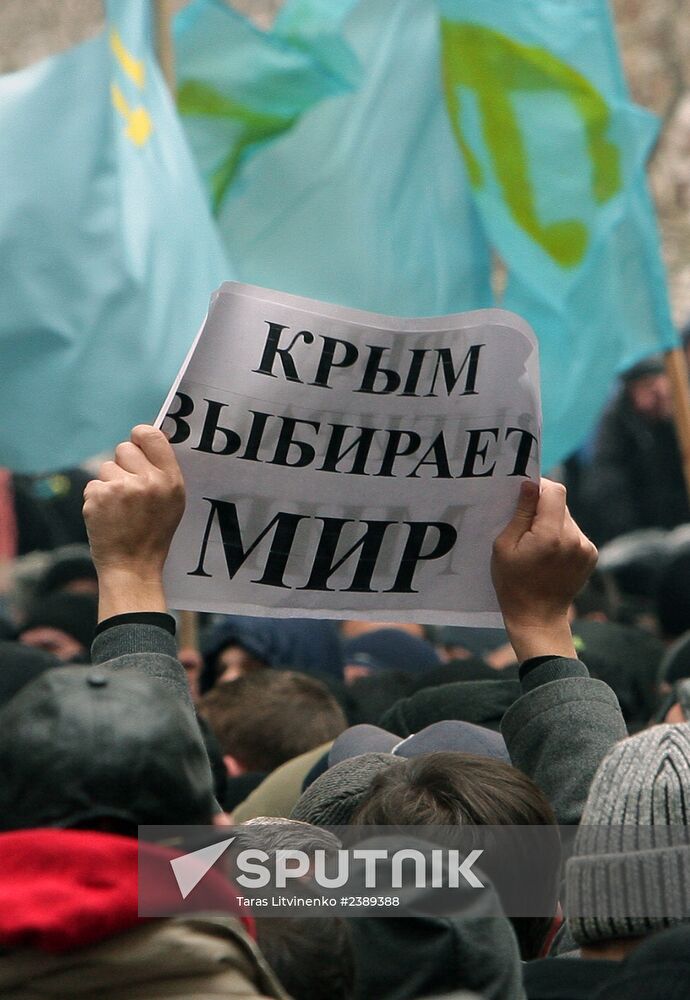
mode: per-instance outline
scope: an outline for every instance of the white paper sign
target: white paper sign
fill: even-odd
[[[538,479],[541,426],[537,343],[526,321],[498,309],[425,319],[390,318],[236,283],[226,283],[214,294],[206,321],[158,418],[176,449],[187,487],[187,507],[166,564],[166,589],[171,606],[186,609],[267,615],[372,619],[493,626],[500,622],[489,569],[492,540],[511,517],[523,477]]]

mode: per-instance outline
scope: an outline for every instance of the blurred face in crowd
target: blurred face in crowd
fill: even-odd
[[[420,638],[424,638],[424,626],[414,623],[397,622],[375,621],[351,620],[344,620],[341,625],[341,634],[344,639],[351,639],[367,632],[378,631],[384,629],[394,628],[403,631]]]
[[[257,659],[239,645],[231,645],[221,651],[216,660],[216,667],[217,683],[235,680],[254,670],[265,668],[266,664]]]
[[[669,420],[672,415],[672,396],[670,380],[665,373],[646,375],[631,382],[628,388],[629,397],[636,412],[652,421]]]
[[[98,584],[97,580],[89,577],[82,577],[71,580],[63,586],[59,588],[59,592],[68,593],[93,595],[98,596]]]
[[[48,626],[40,627],[32,628],[22,633],[19,640],[22,644],[46,651],[54,655],[63,662],[69,662],[86,652],[81,643],[72,636],[60,629]]]

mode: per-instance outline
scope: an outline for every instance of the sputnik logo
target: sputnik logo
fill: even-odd
[[[217,861],[221,857],[234,841],[236,837],[231,837],[171,860],[170,864],[179,888],[182,898],[186,899]]]

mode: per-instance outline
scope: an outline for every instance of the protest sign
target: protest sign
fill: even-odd
[[[499,622],[489,566],[492,541],[511,517],[522,478],[538,479],[541,422],[537,344],[530,327],[516,315],[495,309],[424,319],[385,317],[236,283],[226,283],[213,295],[209,313],[158,418],[177,452],[187,487],[187,507],[166,564],[166,590],[172,607],[230,613],[376,619],[493,626]]]

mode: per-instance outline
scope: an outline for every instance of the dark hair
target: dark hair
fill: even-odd
[[[232,681],[219,684],[203,697],[199,705],[200,714],[208,721],[218,740],[224,755],[232,756],[248,771],[270,772],[285,762],[334,738],[347,727],[346,718],[336,700],[323,683],[300,673],[267,669],[256,671]]]
[[[546,797],[532,780],[512,766],[494,759],[456,752],[435,752],[404,760],[376,774],[368,791],[353,815],[350,825],[445,826],[554,826],[554,837],[549,839],[549,851],[531,851],[528,830],[519,842],[521,868],[533,868],[541,889],[540,896],[551,914],[555,914],[560,880],[560,842],[554,813]],[[537,958],[552,924],[552,916],[514,917],[511,921],[519,942],[523,960]],[[484,871],[492,878],[507,910],[514,904],[509,889],[488,864]]]
[[[355,977],[355,956],[349,928],[345,920],[334,916],[308,918],[293,916],[288,918],[256,917],[257,942],[269,964],[286,990],[294,1000],[349,1000],[353,996]]]
[[[425,754],[402,761],[400,766],[389,767],[375,776],[366,795],[359,805],[351,821],[353,825],[455,826],[460,825],[539,825],[555,823],[555,817],[548,800],[532,780],[509,764],[490,758],[450,751]]]

